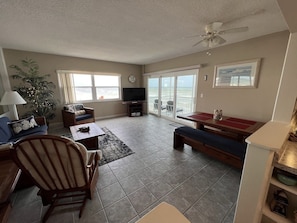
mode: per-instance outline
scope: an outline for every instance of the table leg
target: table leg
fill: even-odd
[[[98,137],[94,137],[90,138],[81,140],[78,141],[81,143],[89,150],[98,150],[99,145],[98,144]]]

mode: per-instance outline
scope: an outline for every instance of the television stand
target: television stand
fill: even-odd
[[[142,116],[143,114],[143,102],[134,101],[132,102],[127,103],[128,116],[131,117]]]

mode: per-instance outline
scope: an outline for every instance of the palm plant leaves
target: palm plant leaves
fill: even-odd
[[[49,74],[41,75],[39,72],[39,66],[34,60],[30,59],[25,59],[21,61],[22,67],[20,67],[17,65],[12,65],[9,67],[15,70],[15,74],[11,75],[13,79],[19,79],[22,83],[15,87],[15,88],[19,93],[28,103],[24,106],[31,110],[25,114],[30,115],[45,116],[47,120],[53,119],[55,117],[55,113],[57,101],[54,97],[54,93],[53,89],[55,89],[55,83],[45,80],[51,75]]]

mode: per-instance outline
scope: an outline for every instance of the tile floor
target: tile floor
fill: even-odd
[[[161,202],[165,201],[175,206],[193,223],[231,223],[233,220],[241,174],[240,171],[208,157],[187,147],[183,151],[173,150],[173,132],[176,127],[172,126],[170,121],[150,115],[139,117],[123,117],[95,122],[100,126],[108,128],[132,149],[135,153],[124,158],[99,167],[99,177],[95,198],[87,202],[83,215],[79,220],[77,209],[56,209],[49,219],[47,223],[74,223],[78,222],[95,223],[133,223],[150,210]],[[43,207],[40,199],[36,194],[37,188],[33,187],[15,192],[12,197],[13,207],[8,223],[34,223],[41,222],[43,214],[47,207]]]

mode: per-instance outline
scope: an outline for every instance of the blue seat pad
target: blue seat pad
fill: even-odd
[[[76,121],[79,121],[84,120],[90,118],[92,118],[92,115],[90,114],[81,114],[83,115],[78,115],[75,117]]]
[[[180,134],[196,140],[208,145],[222,150],[226,152],[236,156],[243,160],[245,156],[246,150],[246,143],[242,142],[240,142],[227,138],[214,134],[201,130],[192,128],[190,127],[184,126],[176,129],[175,131]]]
[[[12,136],[12,137],[8,140],[13,142],[25,136],[32,135],[42,135],[46,133],[48,128],[47,125],[41,125],[43,126],[38,126],[33,128],[27,129],[29,130],[22,131],[18,134]]]

